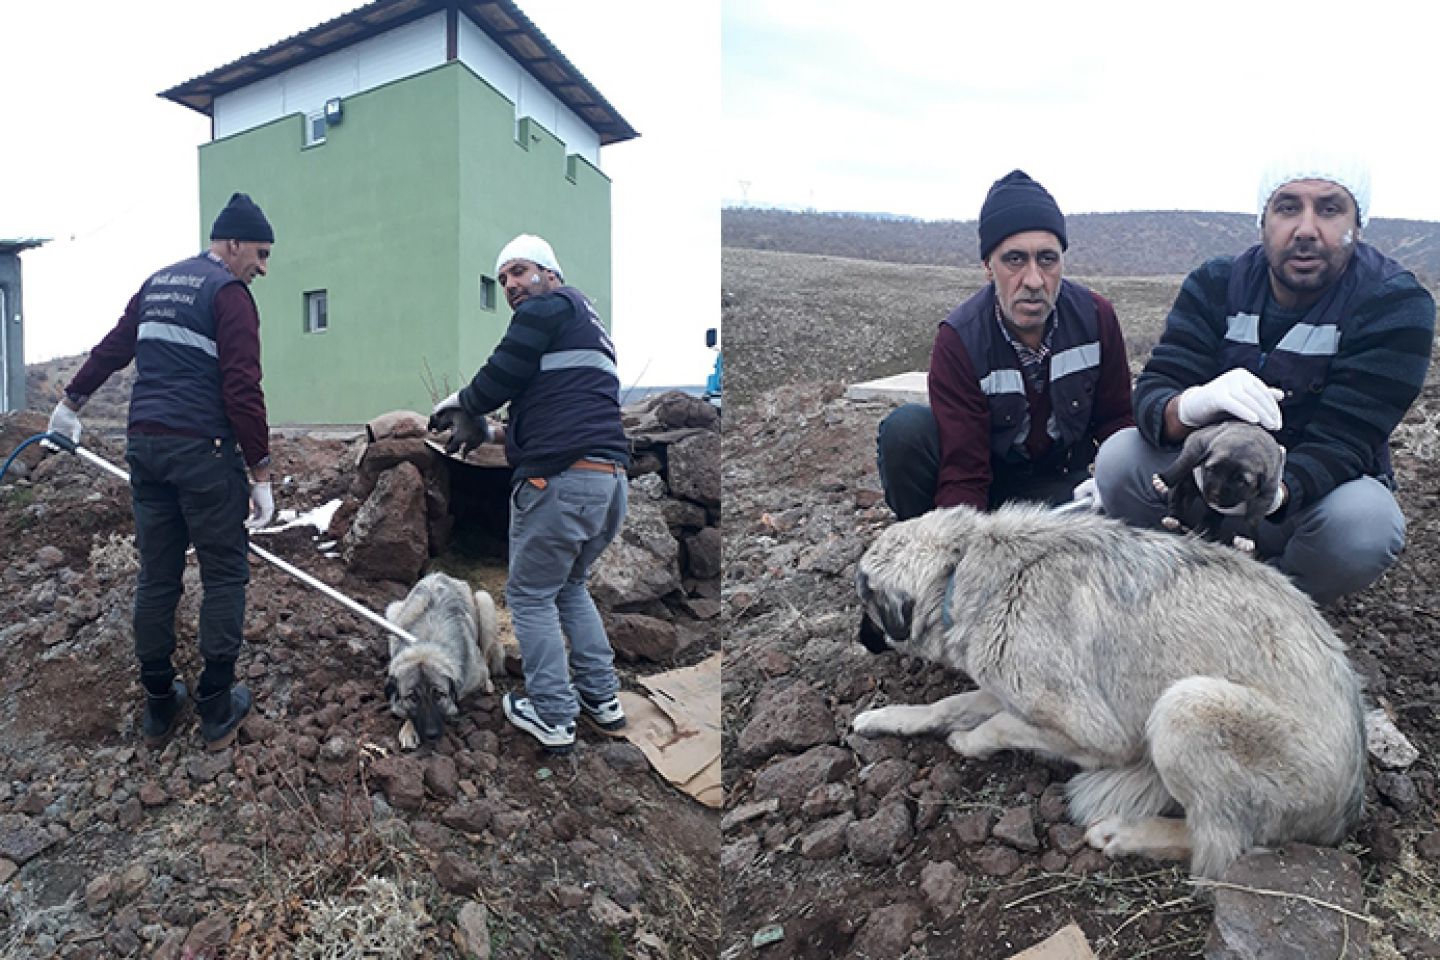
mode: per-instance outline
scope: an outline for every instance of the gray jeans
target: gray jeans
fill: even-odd
[[[542,487],[530,480],[518,482],[511,491],[509,540],[510,552],[506,596],[523,660],[526,692],[538,715],[549,724],[571,721],[579,711],[571,685],[589,702],[597,703],[613,696],[619,690],[610,643],[586,584],[590,567],[621,530],[626,515],[628,479],[623,467],[612,473],[572,468],[547,479]]]
[[[1256,540],[1256,555],[1288,575],[1293,582],[1321,605],[1369,586],[1396,562],[1405,542],[1405,520],[1390,490],[1375,478],[1363,477],[1342,484],[1317,503],[1287,513],[1281,522],[1261,521]],[[1169,465],[1178,454],[1178,448],[1158,448],[1149,444],[1134,427],[1112,435],[1101,447],[1096,458],[1096,480],[1105,512],[1136,526],[1155,527],[1168,512],[1167,498],[1154,490],[1151,476]],[[1228,518],[1217,533],[1225,541],[1242,528],[1238,518]]]

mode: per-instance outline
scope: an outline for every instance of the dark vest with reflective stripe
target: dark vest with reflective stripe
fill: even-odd
[[[629,443],[622,428],[619,401],[619,380],[614,347],[592,305],[580,290],[564,285],[546,296],[562,296],[572,307],[570,315],[552,339],[540,361],[539,371],[510,402],[510,422],[506,438],[507,455],[517,478],[554,475],[580,458],[601,458],[629,465]],[[528,301],[518,308],[525,311]]]
[[[1243,367],[1286,394],[1281,402],[1283,427],[1275,436],[1287,448],[1295,444],[1318,408],[1321,394],[1328,383],[1330,365],[1345,336],[1359,332],[1355,312],[1384,284],[1406,268],[1360,241],[1344,274],[1286,333],[1269,353],[1262,352],[1259,340],[1260,319],[1269,295],[1269,265],[1262,246],[1257,244],[1233,260],[1227,288],[1225,341],[1221,356],[1221,369]],[[1370,473],[1383,477],[1391,473],[1388,442],[1374,450]]]
[[[1048,389],[1052,409],[1054,444],[1041,466],[1064,472],[1083,466],[1094,453],[1091,437],[1091,415],[1100,369],[1098,313],[1092,293],[1083,286],[1062,279],[1056,306],[1056,320],[1051,342]],[[994,284],[987,285],[953,311],[944,321],[960,335],[990,409],[992,463],[1013,464],[1025,461],[1023,442],[1029,428],[1029,407],[1022,368],[1014,349],[998,328]]]
[[[135,355],[136,375],[129,408],[129,424],[153,423],[190,436],[233,439],[233,429],[225,413],[216,339],[216,321],[212,307],[215,295],[224,285],[241,282],[223,263],[203,253],[163,269],[151,276],[142,287]]]

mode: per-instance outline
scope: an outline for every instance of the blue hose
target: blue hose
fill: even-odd
[[[0,482],[3,482],[4,478],[10,467],[22,451],[31,444],[47,439],[61,447],[73,452],[75,444],[69,437],[53,433],[41,433],[29,437],[16,448],[6,461],[3,468],[0,468]]]

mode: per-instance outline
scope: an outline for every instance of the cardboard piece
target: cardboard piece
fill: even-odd
[[[636,745],[665,780],[710,808],[721,808],[724,801],[721,760],[720,691],[720,653],[694,666],[641,678],[641,683],[651,692],[648,697],[622,690],[619,695],[627,716],[627,726],[616,733]]]
[[[1076,923],[1071,923],[1046,940],[1012,956],[1009,960],[1095,960],[1095,956],[1081,928]]]

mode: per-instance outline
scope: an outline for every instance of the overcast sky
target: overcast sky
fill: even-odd
[[[0,4],[6,91],[0,134],[0,237],[49,236],[53,242],[23,255],[26,362],[86,352],[109,330],[142,280],[157,268],[195,252],[199,233],[197,147],[209,138],[209,118],[155,94],[360,6],[359,0],[246,0],[238,5],[156,0],[98,4],[7,2]],[[613,182],[613,325],[623,384],[699,384],[714,360],[704,345],[704,329],[719,324],[719,161],[712,149],[719,108],[719,0],[516,0],[528,16],[641,134],[641,138],[601,149],[601,167]]]
[[[724,159],[721,190],[725,202],[908,214],[928,219],[975,219],[991,182],[1018,166],[1043,183],[1069,213],[1158,209],[1253,211],[1260,167],[1284,143],[1329,144],[1362,154],[1373,171],[1373,216],[1440,220],[1440,66],[1440,5],[1386,0],[1357,3],[1211,0],[1204,3],[1111,2],[942,3],[898,0],[878,5],[860,0],[722,0]]]

